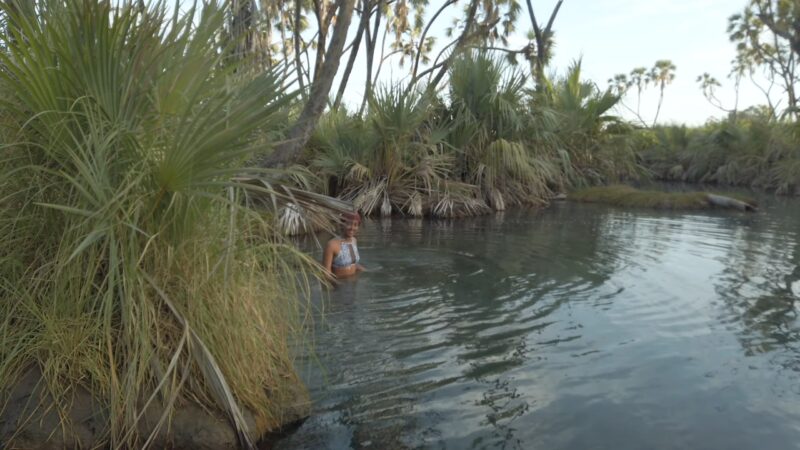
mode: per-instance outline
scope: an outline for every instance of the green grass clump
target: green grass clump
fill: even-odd
[[[707,192],[676,192],[642,191],[626,185],[613,185],[588,188],[571,192],[568,196],[568,200],[590,203],[603,203],[617,206],[677,210],[694,210],[715,208],[709,201]],[[751,199],[728,195],[727,196],[751,205],[755,204]]]
[[[165,407],[164,426],[171,410],[186,402],[197,402],[211,409],[224,411],[243,433],[240,406],[253,410],[260,429],[280,425],[282,410],[299,381],[293,367],[287,341],[300,328],[304,310],[298,299],[307,291],[295,282],[309,275],[313,262],[274,234],[269,221],[244,207],[244,186],[230,180],[254,153],[266,149],[265,136],[280,126],[288,97],[277,69],[250,76],[246,66],[230,62],[220,44],[225,27],[224,11],[212,1],[186,13],[169,12],[161,1],[146,9],[129,3],[112,7],[112,2],[43,0],[27,15],[7,1],[1,7],[10,33],[0,36],[0,137],[3,143],[0,178],[0,386],[10,386],[23,370],[36,365],[56,403],[52,405],[66,421],[74,386],[88,387],[109,415],[107,435],[110,447],[140,448],[148,436],[140,436],[136,426],[145,401],[152,400]]]

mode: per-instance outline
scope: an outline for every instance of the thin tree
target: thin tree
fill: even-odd
[[[537,85],[540,87],[545,79],[545,69],[552,55],[553,29],[553,24],[563,2],[563,0],[559,0],[554,7],[547,23],[543,30],[536,19],[531,0],[526,0],[527,7],[534,33],[535,45],[535,51],[533,54],[532,69]]]
[[[765,0],[752,0],[742,13],[729,17],[728,32],[730,40],[736,44],[737,54],[736,64],[743,64],[750,73],[756,68],[761,67],[766,69],[768,78],[772,80],[778,79],[786,93],[788,104],[786,112],[796,118],[798,117],[798,98],[795,86],[797,82],[796,64],[800,49],[800,7],[795,6],[795,2],[781,2],[774,6],[773,2]]]
[[[670,60],[658,60],[650,71],[649,76],[651,81],[659,87],[659,100],[655,116],[653,120],[653,127],[656,124],[663,101],[665,87],[674,80],[676,67]]]
[[[333,109],[338,109],[343,98],[349,79],[352,70],[360,49],[362,38],[367,30],[370,18],[373,13],[381,13],[374,8],[375,2],[369,0],[363,0],[361,3],[361,9],[359,25],[354,39],[351,44],[350,52],[345,70],[342,76],[336,96],[333,105]]]
[[[314,75],[314,80],[311,87],[309,96],[297,120],[289,130],[285,141],[276,147],[274,151],[263,161],[264,165],[271,167],[283,167],[294,163],[299,157],[322,113],[326,105],[329,93],[342,56],[356,0],[337,0],[335,8],[338,12],[328,48],[325,52],[324,59],[319,69]],[[321,47],[317,52],[322,52]]]

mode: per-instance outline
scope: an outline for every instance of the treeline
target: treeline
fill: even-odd
[[[736,87],[761,70],[787,94],[784,108],[765,89],[766,113],[741,112],[720,103],[715,93],[722,85],[708,73],[698,77],[699,88],[708,100],[731,117],[696,129],[655,125],[666,88],[674,79],[676,67],[668,60],[658,60],[651,69],[637,68],[608,80],[607,89],[581,78],[579,62],[562,77],[547,76],[554,36],[552,27],[563,2],[556,2],[545,26],[537,21],[531,2],[468,3],[449,36],[453,39],[433,58],[430,29],[444,11],[458,6],[456,1],[445,1],[431,17],[424,4],[358,2],[354,13],[360,17],[357,34],[344,48],[347,63],[337,89],[331,90],[326,109],[318,104],[319,121],[307,130],[308,140],[296,131],[310,123],[309,104],[321,100],[317,86],[330,50],[313,61],[288,57],[309,46],[322,32],[293,34],[293,42],[277,40],[271,58],[288,61],[311,97],[301,99],[283,136],[288,141],[264,160],[270,167],[296,163],[309,170],[298,185],[348,200],[367,214],[450,217],[477,214],[516,204],[542,204],[555,192],[575,187],[641,177],[671,180],[746,185],[782,193],[794,192],[797,185],[792,147],[795,117],[794,62],[800,49],[800,34],[792,24],[797,8],[764,0],[750,0],[741,13],[730,16],[728,33],[738,52],[730,74]],[[283,6],[282,22],[264,22],[262,30],[289,30],[297,17],[316,17],[318,31],[325,28],[317,7],[299,2]],[[343,100],[355,59],[366,57],[367,76],[362,100],[347,108]],[[393,57],[408,61],[408,76],[402,85],[380,85],[377,74]],[[658,109],[652,121],[643,118],[638,104],[643,90],[653,87],[659,91]],[[507,39],[523,22],[530,24],[529,45],[516,49],[507,46]],[[613,114],[625,109],[636,117],[636,122],[625,122]],[[376,46],[375,31],[380,28],[389,37]],[[635,108],[621,101],[627,96],[636,96]],[[252,5],[250,18],[268,10]],[[765,142],[748,142],[766,133],[770,136]],[[328,7],[343,8],[343,1]]]
[[[370,96],[366,113],[360,116],[341,109],[324,115],[300,161],[323,178],[323,192],[352,201],[364,214],[452,217],[478,214],[493,210],[503,210],[509,205],[545,203],[554,193],[576,186],[602,183],[640,175],[642,169],[637,165],[635,152],[637,136],[633,128],[609,113],[619,99],[608,91],[601,91],[592,83],[582,79],[579,62],[570,68],[566,77],[553,82],[546,80],[540,89],[530,88],[522,71],[507,64],[504,59],[483,52],[473,51],[456,58],[449,72],[446,95],[435,95],[405,86],[379,88]]]
[[[644,132],[650,142],[640,153],[644,165],[650,169],[655,177],[663,180],[702,183],[711,183],[760,189],[779,194],[800,195],[800,128],[795,121],[775,121],[767,111],[757,109],[739,114],[736,118],[712,122],[700,127],[670,126],[660,127]]]

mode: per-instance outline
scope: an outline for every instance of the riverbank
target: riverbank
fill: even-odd
[[[0,414],[0,441],[4,448],[12,448],[44,450],[59,450],[67,448],[99,448],[106,443],[109,417],[107,408],[86,388],[80,385],[75,386],[65,408],[60,411],[46,406],[64,402],[53,398],[40,371],[35,368],[23,372],[16,382],[4,388],[0,400],[4,406]],[[236,430],[224,414],[210,410],[190,401],[182,402],[171,411],[159,400],[141,408],[141,416],[137,425],[137,433],[148,438],[150,448],[181,450],[235,450],[243,447]],[[243,409],[243,418],[252,435],[251,439],[259,448],[278,439],[284,429],[296,426],[308,417],[311,411],[311,403],[307,390],[300,382],[290,385],[287,393],[281,393],[282,399],[275,399],[281,415],[277,420],[279,425],[267,424],[249,409]],[[166,413],[168,424],[162,425]]]

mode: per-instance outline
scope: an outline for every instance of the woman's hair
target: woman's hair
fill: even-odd
[[[357,224],[361,224],[361,218],[360,214],[356,211],[352,211],[354,212],[346,212],[341,215],[341,216],[343,223],[348,223],[353,222]]]

